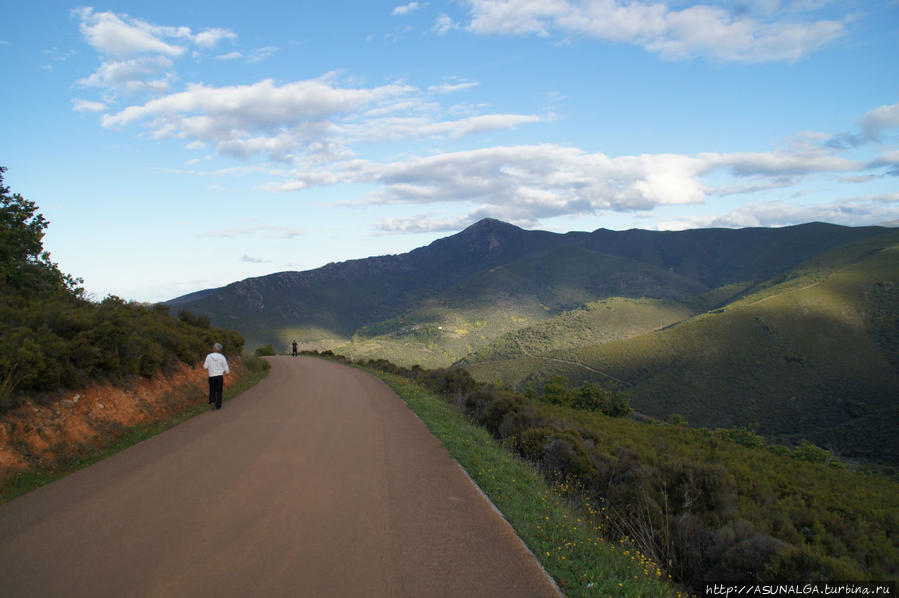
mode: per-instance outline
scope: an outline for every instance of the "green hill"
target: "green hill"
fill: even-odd
[[[462,359],[458,364],[463,367],[473,363],[508,360],[537,355],[555,350],[564,350],[604,343],[627,338],[660,329],[693,316],[690,309],[684,305],[670,300],[646,299],[634,299],[622,297],[612,297],[591,302],[578,309],[565,312],[544,322],[527,326],[506,334]]]
[[[899,233],[891,232],[828,251],[774,279],[755,286],[755,291],[721,308],[694,317],[666,329],[627,338],[585,346],[557,347],[530,357],[500,361],[502,352],[484,355],[485,359],[468,358],[468,368],[477,378],[499,380],[511,385],[539,384],[554,374],[564,374],[574,382],[612,377],[624,381],[632,405],[641,412],[664,418],[677,413],[693,424],[706,427],[756,426],[764,435],[787,438],[807,435],[845,455],[887,460],[896,453],[896,440],[859,423],[895,418],[899,363],[899,292]],[[870,433],[887,444],[871,443]]]
[[[421,306],[398,317],[361,328],[350,342],[335,348],[337,352],[355,358],[387,358],[399,365],[446,366],[466,356],[499,336],[551,318],[556,315],[560,317],[599,298],[616,297],[654,297],[660,302],[689,298],[706,290],[699,283],[653,266],[630,259],[598,254],[582,247],[549,249],[506,264],[493,267],[467,277],[437,296],[424,301]],[[690,314],[685,308],[674,309],[683,318]],[[677,320],[661,315],[666,324]]]
[[[238,329],[252,346],[270,343],[283,350],[294,337],[307,349],[330,349],[356,359],[386,359],[404,366],[447,367],[458,362],[483,380],[494,380],[518,387],[540,386],[553,374],[565,374],[574,385],[586,380],[613,380],[625,387],[636,410],[662,419],[678,413],[696,426],[755,426],[769,438],[796,439],[807,436],[848,455],[869,456],[892,462],[893,448],[875,447],[881,431],[865,433],[865,422],[890,421],[899,384],[897,351],[896,232],[880,227],[852,228],[820,223],[773,229],[711,229],[674,232],[601,230],[560,234],[530,231],[488,218],[460,232],[404,254],[355,260],[304,272],[283,272],[177,298],[167,303],[208,316],[213,324]]]
[[[269,344],[284,348],[294,337],[310,348],[335,348],[357,335],[372,336],[365,328],[386,330],[399,318],[405,326],[419,326],[457,317],[444,308],[481,310],[478,306],[511,296],[516,308],[527,293],[525,310],[541,304],[553,315],[597,299],[616,296],[690,299],[695,310],[714,308],[756,283],[786,271],[830,248],[885,231],[877,227],[853,228],[817,223],[779,229],[715,229],[673,232],[600,230],[562,234],[526,230],[487,218],[456,234],[404,254],[366,258],[328,265],[306,272],[284,272],[250,279],[172,299],[166,304],[208,316],[214,325],[237,329],[252,346]],[[450,346],[431,342],[433,355],[453,361],[467,343],[474,349],[496,337],[480,333],[464,342],[449,335],[444,339]],[[460,316],[457,329],[466,330],[481,319],[475,314]],[[544,319],[546,315],[518,322],[519,327]],[[497,334],[512,330],[498,326]],[[491,318],[499,311],[487,310]]]

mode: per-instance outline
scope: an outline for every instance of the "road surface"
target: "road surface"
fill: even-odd
[[[318,359],[278,357],[265,381],[214,411],[210,411],[97,464],[0,507],[0,595],[7,597],[243,596],[340,597],[529,597],[558,596],[557,590],[513,532],[430,433],[389,387],[364,372]]]

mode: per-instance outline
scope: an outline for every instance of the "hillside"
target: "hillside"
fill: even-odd
[[[337,347],[336,351],[356,359],[389,355],[392,361],[403,365],[442,366],[455,362],[499,336],[577,309],[600,298],[618,297],[649,298],[665,301],[684,300],[704,291],[704,287],[696,282],[657,267],[625,258],[599,254],[581,247],[559,247],[531,255],[507,264],[493,267],[467,277],[448,289],[401,316],[360,329],[350,343]],[[680,308],[681,319],[689,314],[685,308]],[[677,321],[669,318],[666,323]]]
[[[778,229],[715,229],[672,232],[598,230],[563,234],[530,231],[488,218],[458,233],[407,253],[332,264],[309,272],[286,272],[247,280],[172,300],[169,304],[209,316],[213,323],[238,329],[252,346],[270,342],[283,351],[293,337],[312,349],[330,349],[356,359],[386,359],[403,366],[446,367],[459,362],[480,379],[539,388],[553,374],[565,374],[574,385],[586,380],[619,380],[639,412],[662,418],[678,413],[694,425],[715,427],[750,426],[772,439],[795,440],[805,436],[848,455],[895,462],[899,449],[879,423],[896,420],[894,397],[899,395],[896,285],[899,271],[896,255],[897,231],[879,227],[852,228],[816,223]]]
[[[527,304],[547,306],[549,316],[596,299],[615,296],[642,297],[647,279],[637,273],[648,273],[657,288],[647,296],[659,298],[693,296],[698,310],[715,307],[757,282],[786,271],[825,250],[885,231],[878,227],[853,228],[817,223],[779,229],[718,229],[672,232],[600,230],[562,234],[526,230],[487,218],[454,235],[403,254],[346,261],[303,272],[283,272],[245,280],[172,299],[166,304],[208,316],[214,325],[233,328],[244,334],[249,347],[269,343],[284,348],[294,337],[312,348],[328,348],[344,344],[357,333],[364,338],[405,327],[433,323],[435,308],[440,318],[453,319],[458,305],[477,310],[496,302],[495,293],[517,292],[516,303],[528,292]],[[459,343],[451,336],[430,345],[439,355],[444,349],[441,343],[475,348],[512,329],[502,326]],[[538,294],[541,280],[558,269],[574,276],[569,282],[558,275],[544,302]],[[462,356],[459,349],[451,348],[442,359],[447,364]],[[477,322],[481,319],[458,316],[461,322]],[[673,277],[664,281],[658,271],[666,271]],[[504,274],[504,284],[489,279]],[[516,322],[519,327],[538,320]],[[723,286],[723,292],[706,294]],[[405,324],[395,327],[397,317]],[[486,309],[491,317],[497,310]],[[419,315],[430,319],[415,321]]]
[[[896,463],[896,439],[880,422],[895,420],[899,385],[899,292],[899,233],[891,232],[831,250],[775,278],[753,286],[755,291],[722,308],[704,313],[667,328],[623,339],[526,352],[527,357],[508,356],[498,344],[468,358],[467,367],[477,378],[503,381],[513,386],[538,385],[553,374],[566,374],[573,382],[602,379],[605,374],[624,381],[633,406],[641,412],[665,418],[677,412],[692,424],[709,427],[756,426],[762,434],[777,437],[809,437],[844,454]]]

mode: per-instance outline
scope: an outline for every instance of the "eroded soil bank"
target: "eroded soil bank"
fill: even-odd
[[[192,365],[181,364],[175,370],[152,377],[135,379],[123,386],[97,385],[75,391],[62,391],[25,399],[22,406],[0,415],[0,490],[18,473],[38,470],[52,472],[71,459],[97,452],[135,426],[161,422],[199,405],[205,405],[208,392],[207,375],[201,364]],[[250,373],[244,359],[235,356],[228,359],[232,373],[226,377],[226,390]]]

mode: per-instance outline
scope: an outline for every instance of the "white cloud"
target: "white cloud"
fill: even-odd
[[[870,140],[879,141],[884,130],[899,128],[899,104],[881,106],[867,113],[862,119],[861,126],[863,134]]]
[[[424,213],[411,218],[391,218],[375,223],[374,228],[383,232],[394,234],[403,234],[458,231],[473,223],[471,217],[451,218],[440,217],[433,213]]]
[[[346,125],[341,130],[349,135],[349,141],[378,141],[434,137],[458,138],[463,136],[503,129],[508,129],[525,124],[531,124],[543,121],[548,118],[536,115],[502,114],[488,114],[453,120],[435,121],[428,117],[397,117],[370,119],[359,125]]]
[[[467,29],[478,34],[535,34],[548,37],[554,29],[566,34],[577,34],[603,40],[638,44],[669,59],[681,59],[703,56],[718,60],[744,62],[795,61],[847,34],[846,21],[821,20],[805,22],[762,21],[745,14],[736,14],[716,5],[698,5],[676,10],[660,2],[621,2],[617,0],[587,0],[583,2],[564,0],[466,0],[472,17]]]
[[[657,227],[662,230],[682,230],[696,228],[720,227],[729,228],[756,227],[779,227],[817,221],[850,226],[873,226],[899,218],[899,192],[875,196],[865,196],[818,204],[799,204],[780,201],[759,202],[742,206],[725,214],[716,216],[699,216],[663,221]]]
[[[163,93],[170,89],[175,77],[170,70],[173,65],[169,58],[162,56],[150,56],[118,61],[106,61],[92,74],[88,77],[78,81],[78,85],[85,87],[93,87],[118,90],[127,95],[133,95],[140,92]]]
[[[552,115],[478,114],[461,118],[441,118],[439,105],[424,101],[424,95],[416,88],[399,83],[370,88],[353,88],[339,85],[331,74],[321,78],[278,85],[270,79],[250,85],[223,87],[192,85],[184,91],[170,94],[102,116],[103,127],[116,128],[141,123],[149,128],[154,138],[182,138],[194,143],[214,143],[219,153],[245,159],[262,153],[276,160],[319,164],[350,159],[353,155],[350,146],[356,143],[429,137],[454,138],[550,120]],[[452,85],[455,90],[470,87],[469,82]],[[428,90],[433,93],[452,91],[445,88]]]
[[[821,150],[816,152],[802,153],[795,153],[787,151],[763,152],[747,152],[728,154],[703,154],[699,156],[708,161],[710,165],[728,169],[736,176],[745,177],[755,176],[770,177],[780,177],[794,175],[806,175],[816,173],[851,172],[863,169],[864,163],[839,157],[827,151]]]
[[[235,238],[247,236],[252,236],[273,239],[292,239],[301,236],[306,233],[303,230],[286,227],[267,225],[256,225],[252,226],[235,227],[210,231],[200,235],[203,237],[226,238]]]
[[[73,110],[77,112],[101,112],[107,109],[107,105],[102,102],[85,100],[83,99],[72,99],[73,106]]]
[[[266,47],[258,48],[251,51],[247,58],[247,63],[256,63],[261,62],[273,55],[279,50],[277,47],[269,46]]]
[[[72,15],[80,19],[80,30],[85,40],[98,51],[101,57],[101,64],[96,71],[78,82],[80,86],[101,88],[114,95],[120,93],[131,95],[142,93],[156,95],[167,92],[177,78],[174,69],[174,60],[184,55],[191,45],[204,49],[210,49],[223,40],[235,40],[237,36],[229,30],[220,28],[208,28],[195,34],[190,28],[158,26],[121,14],[110,12],[95,12],[91,7],[72,10]]]
[[[523,225],[531,225],[544,218],[609,211],[630,212],[650,211],[665,205],[704,204],[721,197],[796,188],[817,177],[831,185],[850,178],[862,180],[899,173],[899,152],[885,150],[874,160],[853,160],[837,155],[838,149],[827,146],[828,135],[803,132],[788,140],[784,148],[768,152],[703,153],[695,155],[660,154],[611,157],[602,153],[588,153],[578,148],[551,144],[486,148],[406,158],[385,164],[356,159],[318,167],[296,168],[280,183],[268,184],[265,188],[281,192],[317,186],[360,183],[378,185],[362,203],[375,204],[447,204],[472,205],[472,210],[463,218],[421,216],[414,219],[385,220],[377,226],[387,232],[449,230],[487,215]],[[889,219],[895,208],[872,210],[870,216],[864,214],[865,205],[844,202],[834,206],[815,206],[783,216],[800,219],[802,215],[846,223],[874,223]],[[778,225],[774,207],[759,213],[757,225]],[[729,216],[736,225],[753,225],[751,209]],[[423,132],[429,129],[423,119],[421,123],[402,122],[403,126]],[[377,120],[384,134],[398,124]],[[702,224],[725,226],[724,219]],[[780,204],[773,204],[779,214],[783,212]],[[870,174],[885,168],[887,173]],[[459,123],[440,123],[443,127]]]
[[[480,83],[472,81],[461,81],[454,83],[450,83],[450,82],[442,84],[430,86],[427,89],[429,93],[438,94],[443,94],[452,93],[470,88],[477,87]]]
[[[444,35],[450,31],[458,28],[458,24],[452,21],[450,17],[444,13],[439,14],[431,30],[439,35]]]
[[[81,31],[86,40],[94,47],[105,54],[113,56],[130,56],[144,53],[161,54],[172,57],[179,56],[185,52],[185,47],[163,41],[163,37],[185,37],[183,30],[157,27],[136,19],[121,18],[113,12],[94,13],[92,8],[84,8],[77,12],[81,19]]]
[[[422,6],[419,2],[414,1],[407,4],[395,7],[392,13],[394,15],[405,15],[410,13],[418,9]]]
[[[75,50],[62,50],[57,47],[53,47],[43,51],[43,54],[48,57],[49,62],[41,66],[42,69],[47,70],[52,70],[55,64],[68,61],[71,57],[75,55]]]
[[[650,209],[660,205],[701,203],[706,197],[706,188],[700,178],[710,165],[702,159],[666,154],[612,158],[600,153],[590,154],[573,147],[545,145],[497,147],[441,154],[381,164],[358,160],[338,164],[327,170],[292,171],[290,180],[270,189],[283,191],[341,183],[373,183],[381,186],[367,197],[366,202],[374,204],[393,204],[462,203],[478,206],[467,218],[491,216],[522,224],[531,224],[542,218],[604,210],[631,211]],[[450,224],[428,222],[421,225],[428,227],[444,227]],[[394,229],[409,228],[398,221],[390,225]]]
[[[187,161],[187,165],[194,165],[203,161],[211,160],[213,156],[209,154],[208,154],[200,158],[195,158]]]
[[[214,28],[210,29],[206,29],[193,37],[194,44],[204,48],[210,48],[215,46],[222,40],[227,39],[232,41],[236,39],[237,35],[229,30],[218,28]]]
[[[237,51],[233,51],[228,53],[220,55],[215,56],[215,59],[220,61],[235,60],[239,59],[243,57],[242,53]]]
[[[259,258],[255,258],[245,254],[241,257],[240,261],[246,263],[260,264],[265,263],[270,263],[270,260],[267,260]]]
[[[652,208],[658,205],[699,203],[705,198],[704,187],[698,176],[708,168],[704,161],[690,157],[664,154],[610,158],[602,153],[588,154],[576,148],[545,144],[546,145],[499,147],[451,153],[388,164],[375,169],[377,181],[384,186],[370,196],[371,201],[390,203],[406,202],[421,203],[462,201],[487,206],[508,208],[514,205],[523,215],[519,217],[533,219],[569,213],[603,210],[629,211]]]

